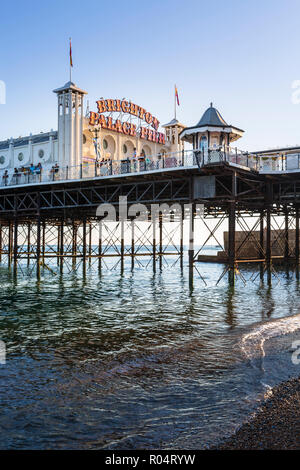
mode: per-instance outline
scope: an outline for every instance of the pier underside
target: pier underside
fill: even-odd
[[[250,263],[257,265],[261,277],[265,277],[271,282],[274,265],[280,262],[293,266],[298,277],[299,253],[299,242],[300,173],[263,175],[251,169],[223,162],[207,165],[202,168],[181,168],[152,173],[103,178],[32,185],[25,187],[0,189],[0,262],[12,268],[15,274],[23,264],[34,265],[38,278],[42,269],[51,269],[48,261],[55,259],[62,273],[67,260],[76,266],[79,260],[85,270],[86,264],[96,260],[101,271],[103,261],[108,257],[117,257],[123,270],[125,257],[130,257],[132,265],[138,257],[149,257],[155,270],[162,265],[163,256],[176,255],[182,260],[184,253],[184,245],[188,244],[189,273],[192,280],[195,272],[201,276],[201,262],[219,262],[224,264],[224,272],[218,282],[228,273],[229,282],[233,285],[237,276],[241,276],[240,269],[241,264]],[[107,205],[113,208],[115,221],[107,221]],[[218,252],[209,256],[205,251],[212,244]],[[142,222],[137,218],[143,210],[147,212]],[[123,210],[127,203],[125,219]],[[100,213],[98,209],[101,204],[103,209]],[[186,231],[188,243],[184,241]]]

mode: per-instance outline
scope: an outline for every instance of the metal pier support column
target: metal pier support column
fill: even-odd
[[[91,264],[92,258],[92,222],[90,222],[89,225],[89,264]]]
[[[77,248],[77,227],[75,222],[73,219],[72,224],[72,261],[73,269],[76,264]]]
[[[288,214],[288,210],[286,206],[284,213],[285,211],[285,223],[284,242],[284,258],[286,263],[288,263],[289,259],[289,225]]]
[[[61,219],[60,232],[60,247],[59,251],[60,263],[60,272],[64,271],[63,270],[63,264],[64,246],[64,219]]]
[[[83,268],[83,273],[85,276],[86,270],[86,248],[87,250],[86,241],[87,237],[86,228],[86,218],[84,218],[83,221],[83,230],[82,241],[83,245],[82,250]]]
[[[152,238],[153,256],[153,271],[155,274],[156,270],[156,218],[155,214],[153,214],[152,223],[152,230],[153,228],[152,235],[153,235]]]
[[[234,287],[235,281],[235,265],[236,261],[235,238],[235,231],[236,219],[235,202],[231,201],[229,204],[229,209],[228,230],[229,234],[228,235],[228,252],[229,272],[228,270],[229,276],[229,285]]]
[[[9,220],[9,225],[8,242],[8,267],[11,267],[12,257],[13,239],[13,225],[11,220]]]
[[[28,222],[27,227],[27,263],[28,267],[30,263],[31,245],[31,224],[32,223]]]
[[[102,220],[99,220],[99,232],[98,249],[98,254],[99,258],[98,259],[98,263],[99,273],[101,273],[102,267],[102,237],[103,225]]]
[[[271,284],[271,210],[269,206],[268,205],[266,212],[266,260],[267,276],[268,284]]]
[[[46,236],[46,223],[44,220],[42,223],[42,259],[43,265],[44,267],[45,259],[45,254]]]
[[[134,267],[134,263],[135,259],[134,260],[135,254],[135,221],[133,217],[131,220],[131,269],[135,268]]]
[[[260,213],[260,237],[259,241],[260,245],[259,252],[260,259],[264,259],[265,258],[264,243],[264,213],[262,210]],[[260,264],[260,276],[261,280],[263,279],[264,271],[264,264],[262,261]]]
[[[189,248],[188,252],[189,264],[189,279],[191,283],[193,280],[193,275],[194,255],[194,221],[195,203],[191,203],[190,205],[189,224]]]
[[[18,252],[18,221],[16,216],[14,219],[14,230],[13,235],[14,233],[13,240],[13,266],[14,274],[18,273],[17,272]]]
[[[161,270],[162,268],[162,264],[163,246],[163,217],[162,213],[160,214],[159,215],[159,266]]]
[[[37,220],[37,231],[36,250],[36,255],[37,271],[37,275],[38,281],[40,278],[40,266],[41,248],[41,224],[40,215],[38,215]]]
[[[295,253],[296,273],[296,278],[299,279],[299,235],[299,209],[300,208],[296,207],[295,212]]]
[[[61,235],[60,226],[58,223],[57,228],[57,254],[56,252],[57,256],[57,264],[59,267],[60,260],[59,256],[60,250],[61,241],[60,239]]]
[[[120,222],[121,232],[121,239],[120,241],[121,245],[120,249],[121,259],[121,273],[123,273],[124,269],[124,263],[125,245],[125,239],[124,241],[125,233],[125,222],[123,217],[122,217]]]
[[[183,242],[184,224],[184,213],[183,208],[181,213],[180,228],[180,262],[181,270],[183,267],[183,260],[184,246]]]
[[[233,287],[235,283],[236,251],[235,241],[236,219],[236,207],[237,185],[237,175],[235,171],[232,176],[232,199],[229,203],[228,220],[228,260],[229,266],[228,275],[229,285]]]

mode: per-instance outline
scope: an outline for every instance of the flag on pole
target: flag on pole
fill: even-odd
[[[70,67],[73,67],[72,53],[72,49],[71,38],[70,39]]]
[[[175,97],[177,101],[177,105],[179,106],[180,105],[179,100],[178,91],[176,85],[175,86]]]

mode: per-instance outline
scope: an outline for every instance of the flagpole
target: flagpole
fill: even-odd
[[[71,56],[71,37],[69,38],[70,44],[70,54],[69,52],[70,56],[69,62],[70,74],[70,82],[72,82],[72,71]]]
[[[176,118],[176,94],[175,89],[176,91],[176,86],[175,84],[174,91],[174,110],[175,120]]]

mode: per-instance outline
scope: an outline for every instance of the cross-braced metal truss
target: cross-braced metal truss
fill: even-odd
[[[57,268],[70,270],[78,269],[81,263],[85,269],[86,260],[91,265],[97,261],[100,269],[107,266],[106,259],[116,257],[117,261],[114,266],[124,266],[124,257],[131,257],[133,267],[135,258],[138,264],[142,265],[138,258],[148,257],[147,266],[152,262],[155,270],[156,261],[163,258],[167,255],[181,254],[182,242],[177,236],[179,246],[177,246],[174,237],[180,225],[178,221],[166,224],[172,226],[168,231],[161,218],[151,221],[142,222],[134,220],[111,222],[95,218],[82,220],[66,218],[61,218],[52,220],[36,219],[18,221],[14,219],[7,224],[0,226],[0,246],[1,262],[6,255],[9,265],[13,264],[15,272],[24,265],[24,259],[27,265],[34,264],[39,269],[47,269],[52,272],[56,272]]]
[[[198,261],[208,262],[209,261],[216,262],[224,266],[218,279],[217,284],[223,279],[227,272],[233,279],[240,279],[244,285],[248,281],[263,280],[266,273],[269,282],[274,278],[279,279],[277,266],[279,262],[285,262],[296,261],[296,275],[299,264],[299,219],[298,223],[298,229],[294,210],[290,207],[285,206],[276,209],[272,214],[270,210],[269,220],[266,210],[256,211],[249,211],[235,207],[233,225],[230,226],[230,212],[224,211],[215,211],[213,215],[206,208],[195,232],[195,241],[197,245],[197,236],[201,238],[200,248],[194,252],[193,257],[194,266],[203,282],[207,283],[202,275],[205,264]],[[252,269],[255,264],[260,266],[258,270],[249,269],[250,265]],[[212,249],[219,251],[213,255],[208,252]],[[230,237],[230,229],[233,235]]]

